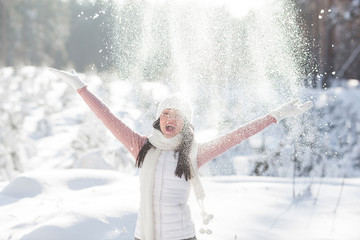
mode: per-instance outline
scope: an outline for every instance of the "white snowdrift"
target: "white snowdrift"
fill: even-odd
[[[214,233],[210,236],[197,234],[198,240],[241,239],[324,239],[354,240],[360,238],[360,230],[357,226],[360,221],[360,179],[346,179],[342,188],[342,179],[299,179],[295,189],[296,197],[293,199],[293,190],[292,179],[283,178],[250,177],[233,176],[229,177],[204,177],[204,184],[207,191],[207,209],[216,216],[210,226]],[[133,235],[139,202],[138,177],[125,175],[115,171],[107,170],[75,169],[71,170],[52,170],[29,172],[19,176],[9,183],[0,193],[0,239],[43,240],[69,240],[134,239]],[[192,196],[190,202],[192,213],[197,229],[201,228],[198,208]]]
[[[0,239],[80,239],[132,239],[136,217],[138,197],[137,178],[124,176],[114,171],[101,170],[61,170],[59,171],[34,172],[19,176],[3,189],[0,196],[0,229]]]

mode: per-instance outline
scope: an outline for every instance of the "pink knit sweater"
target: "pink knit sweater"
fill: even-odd
[[[132,155],[136,158],[140,150],[146,141],[147,137],[135,132],[110,112],[109,108],[88,90],[86,86],[78,90],[78,92],[90,108],[119,141],[129,150]],[[229,149],[245,140],[269,126],[273,123],[276,123],[276,119],[270,115],[265,115],[240,127],[237,129],[222,136],[216,138],[208,142],[202,143],[199,144],[197,163],[199,168],[203,165]]]

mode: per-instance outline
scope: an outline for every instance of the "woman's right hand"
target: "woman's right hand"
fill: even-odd
[[[49,71],[52,72],[52,73],[65,81],[69,84],[76,90],[83,88],[85,85],[85,84],[80,78],[75,71],[76,70],[71,70],[70,72],[56,69],[52,68],[49,68]]]

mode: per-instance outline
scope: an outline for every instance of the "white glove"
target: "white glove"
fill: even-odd
[[[85,86],[85,84],[80,78],[75,71],[76,70],[71,70],[70,72],[59,70],[53,68],[49,68],[49,71],[56,75],[60,78],[64,80],[69,84],[76,90],[81,88]]]
[[[278,122],[285,118],[290,117],[296,116],[301,114],[310,109],[312,106],[313,105],[311,101],[308,101],[303,104],[301,104],[299,99],[295,99],[297,100],[293,100],[283,105],[278,108],[271,111],[270,114],[272,116],[275,118],[276,118],[277,122]]]

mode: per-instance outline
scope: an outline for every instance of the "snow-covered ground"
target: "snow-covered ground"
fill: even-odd
[[[1,69],[0,112],[0,240],[17,239],[133,239],[133,235],[139,201],[138,171],[133,167],[132,158],[91,113],[78,95],[69,87],[42,68],[26,67],[16,70],[9,68]],[[294,188],[292,176],[292,139],[286,135],[277,135],[285,126],[277,125],[245,142],[215,161],[203,170],[207,199],[207,209],[215,215],[211,228],[214,233],[210,236],[197,233],[198,239],[317,239],[360,239],[360,230],[356,227],[360,220],[360,172],[360,150],[359,146],[360,126],[359,102],[360,94],[359,82],[355,80],[346,85],[339,85],[327,91],[311,90],[305,93],[306,98],[314,101],[315,109],[297,125],[304,123],[308,138],[299,143],[298,156],[302,157],[300,163],[312,163],[314,167],[308,177],[296,178]],[[107,82],[111,87],[100,87],[101,81],[97,76],[86,75],[89,88],[107,103],[115,114],[120,117],[131,127],[144,134],[148,133],[156,108],[155,104],[149,105],[169,91],[167,87],[159,83],[145,83],[136,91],[131,83],[124,81]],[[248,176],[259,159],[269,163],[268,177]],[[209,176],[216,173],[225,168],[220,164],[225,161],[233,164],[233,176]],[[201,227],[197,205],[191,195],[190,202],[193,218],[197,228]],[[220,134],[216,129],[204,130],[197,124],[199,139]],[[227,119],[237,125],[241,123],[237,116],[222,115]],[[244,118],[251,118],[262,113],[250,111]],[[260,154],[255,152],[265,148]],[[139,93],[143,101],[138,100]]]
[[[360,179],[346,179],[342,185],[342,179],[300,179],[295,185],[296,198],[293,198],[293,184],[291,179],[283,178],[232,176],[226,177],[204,177],[204,182],[207,192],[207,209],[214,214],[215,218],[210,225],[213,235],[205,235],[197,234],[199,240],[222,239],[271,239],[275,240],[288,239],[319,239],[357,240],[360,236],[358,225],[360,221]],[[34,171],[19,176],[6,186],[0,194],[0,239],[45,240],[73,240],[84,239],[88,240],[111,239],[134,239],[133,235],[139,201],[139,184],[138,177],[121,174],[117,171],[107,170],[73,169],[68,170]],[[198,229],[201,227],[197,204],[192,196],[190,202],[193,218]],[[311,182],[311,188],[304,191]]]

